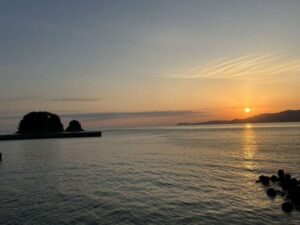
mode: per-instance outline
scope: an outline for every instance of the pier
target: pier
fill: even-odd
[[[16,134],[0,135],[0,141],[18,140],[37,139],[46,139],[65,138],[81,138],[96,137],[100,137],[102,136],[102,132],[100,131],[84,131],[82,132],[62,132],[42,133],[22,134]]]

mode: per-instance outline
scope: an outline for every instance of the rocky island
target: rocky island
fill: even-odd
[[[10,140],[33,139],[38,139],[61,138],[69,138],[90,137],[101,137],[102,134],[101,131],[85,131],[82,128],[80,123],[76,120],[72,120],[66,130],[64,130],[64,127],[58,115],[48,112],[30,112],[23,117],[19,124],[18,131],[14,134],[4,135],[0,135],[0,140]]]

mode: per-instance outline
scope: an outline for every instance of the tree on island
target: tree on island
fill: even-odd
[[[71,120],[73,121],[70,121],[69,125],[66,130],[66,132],[77,132],[84,131],[82,128],[80,123],[76,120]]]
[[[36,133],[57,132],[63,132],[64,128],[58,115],[48,112],[44,111],[46,112],[31,112],[25,115],[19,124],[18,131],[17,133],[21,134]]]

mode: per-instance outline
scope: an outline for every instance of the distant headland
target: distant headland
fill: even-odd
[[[60,138],[68,138],[89,137],[101,137],[102,134],[101,131],[85,131],[83,130],[79,121],[75,120],[70,121],[69,126],[64,131],[64,127],[59,116],[55,114],[49,112],[43,111],[38,112],[31,112],[25,115],[20,122],[18,127],[18,131],[14,134],[4,135],[0,135],[0,140],[8,140],[31,139],[37,139]]]
[[[300,122],[300,110],[287,110],[282,112],[274,113],[269,113],[261,114],[243,119],[223,120],[216,120],[203,122],[189,123],[179,123],[176,125],[206,125],[227,124],[231,124],[252,123],[267,123],[288,122]]]

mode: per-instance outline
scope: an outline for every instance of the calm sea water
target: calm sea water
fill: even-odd
[[[300,178],[300,124],[284,124],[221,126],[204,126],[140,129],[104,130],[102,138],[39,140],[0,142],[0,150],[3,154],[3,160],[0,164],[0,224],[22,224],[26,225],[61,224],[291,224],[300,224],[300,211],[293,211],[290,215],[281,211],[282,197],[271,200],[267,197],[262,186],[254,182],[260,174],[271,174],[282,168]]]

